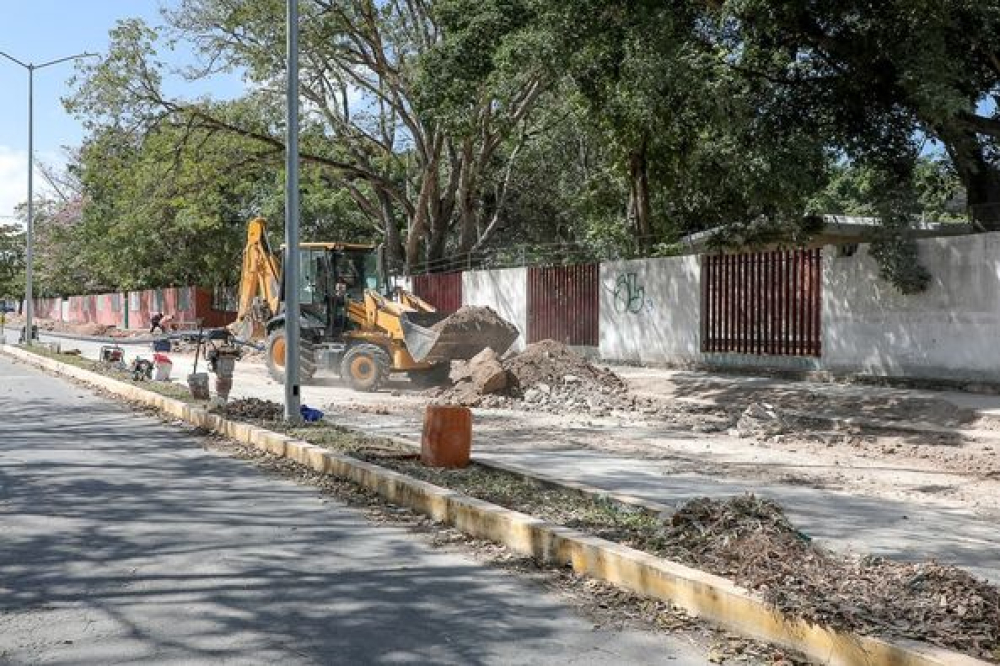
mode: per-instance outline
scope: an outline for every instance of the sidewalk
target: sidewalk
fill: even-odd
[[[908,501],[897,501],[787,483],[760,483],[751,479],[707,474],[678,467],[675,460],[646,460],[586,449],[547,447],[542,434],[538,441],[524,440],[518,443],[496,439],[491,435],[475,437],[473,459],[502,465],[529,475],[537,474],[672,507],[698,496],[725,497],[751,491],[778,501],[798,528],[831,548],[909,560],[936,560],[958,566],[1000,584],[1000,532],[995,521],[958,508]],[[420,445],[420,419],[404,415],[375,416],[345,409],[328,415],[331,421],[377,436],[392,436]],[[477,422],[482,420],[477,409]]]

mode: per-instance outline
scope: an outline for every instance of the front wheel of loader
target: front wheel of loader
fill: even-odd
[[[283,383],[285,375],[286,339],[284,328],[278,328],[271,332],[268,338],[266,348],[266,363],[269,374],[276,382]],[[311,342],[304,338],[300,337],[300,362],[299,379],[301,383],[306,383],[311,380],[316,370],[315,348]]]
[[[352,389],[363,392],[376,392],[387,381],[391,364],[389,356],[381,347],[373,344],[359,344],[349,349],[344,355],[341,366],[341,376]]]

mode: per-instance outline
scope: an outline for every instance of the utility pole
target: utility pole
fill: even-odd
[[[36,70],[67,61],[90,57],[97,57],[92,53],[83,53],[56,59],[38,64],[24,62],[0,50],[0,55],[27,70],[28,74],[28,160],[27,189],[28,187],[25,270],[25,325],[24,334],[25,344],[29,346],[33,343],[33,237],[34,218],[33,195],[33,77]]]
[[[299,132],[298,113],[298,0],[286,0],[287,9],[286,28],[287,42],[286,65],[286,164],[284,294],[285,298],[285,396],[284,415],[287,422],[297,422],[300,418],[300,307],[299,288],[300,264],[299,235],[299,162],[298,137]]]

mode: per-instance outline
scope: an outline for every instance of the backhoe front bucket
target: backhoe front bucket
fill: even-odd
[[[507,351],[517,338],[519,334],[516,328],[487,308],[476,308],[476,312],[488,312],[487,316],[468,316],[469,307],[457,315],[445,316],[439,313],[406,313],[400,321],[407,348],[414,360],[434,363],[455,360],[468,360],[487,348],[491,348],[499,355]]]

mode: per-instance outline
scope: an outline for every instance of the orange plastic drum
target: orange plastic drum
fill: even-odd
[[[429,466],[454,468],[465,467],[469,464],[472,432],[472,414],[468,408],[456,406],[431,405],[426,408],[422,437],[421,459],[424,464]]]

